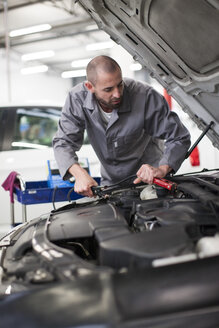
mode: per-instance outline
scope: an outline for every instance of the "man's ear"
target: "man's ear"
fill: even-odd
[[[85,84],[86,88],[91,92],[94,93],[95,89],[94,91],[94,87],[92,83],[88,81],[86,81]]]

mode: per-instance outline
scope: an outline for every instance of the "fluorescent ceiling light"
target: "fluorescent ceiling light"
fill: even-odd
[[[24,68],[21,69],[21,74],[26,75],[31,74],[42,73],[48,71],[48,66],[44,65],[39,65],[41,66],[35,66]]]
[[[90,44],[87,45],[86,48],[87,51],[94,50],[100,50],[110,48],[112,48],[114,44],[112,41],[108,41],[106,42],[102,42]]]
[[[46,50],[48,51],[44,51],[38,52],[30,53],[22,55],[21,60],[22,58],[22,61],[36,60],[37,59],[48,58],[54,56],[55,52],[51,50]]]
[[[86,67],[89,62],[90,62],[92,58],[86,58],[88,59],[84,59],[72,61],[71,66],[74,68],[82,67]]]
[[[130,70],[135,71],[141,70],[142,69],[142,65],[139,63],[134,63],[130,65]]]
[[[83,70],[79,70],[67,71],[63,72],[61,75],[62,78],[66,78],[79,77],[86,76],[86,71],[84,68]]]
[[[10,37],[14,37],[23,35],[35,33],[44,31],[48,30],[52,28],[50,24],[40,24],[42,25],[37,25],[24,28],[15,30],[12,30],[9,34]]]

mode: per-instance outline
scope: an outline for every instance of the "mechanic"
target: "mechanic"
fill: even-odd
[[[87,66],[87,81],[79,84],[72,88],[67,97],[60,119],[58,129],[53,141],[54,153],[61,175],[65,181],[73,175],[75,179],[74,191],[88,197],[93,197],[91,187],[97,185],[96,181],[90,176],[86,170],[79,165],[76,153],[81,147],[83,143],[84,130],[87,130],[88,137],[101,163],[101,184],[106,185],[117,183],[123,179],[136,174],[135,183],[144,182],[152,185],[154,177],[162,178],[172,171],[176,172],[180,166],[190,145],[190,134],[180,121],[176,113],[170,110],[163,96],[145,83],[122,77],[121,68],[115,60],[107,56],[97,56],[90,61]]]

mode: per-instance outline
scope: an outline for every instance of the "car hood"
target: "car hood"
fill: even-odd
[[[219,0],[170,0],[166,1],[154,0],[80,0],[79,2],[87,11],[96,22],[98,26],[110,35],[113,40],[124,48],[140,63],[147,69],[151,76],[155,78],[180,105],[189,115],[201,130],[205,130],[210,123],[212,127],[208,130],[207,135],[215,147],[219,148],[219,112],[218,108],[219,92],[219,44],[218,40],[219,22]]]

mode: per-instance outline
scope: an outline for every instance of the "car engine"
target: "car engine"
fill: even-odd
[[[145,269],[192,261],[202,258],[218,255],[219,251],[219,210],[219,171],[208,171],[190,175],[174,176],[163,182],[167,183],[166,188],[156,185],[117,185],[106,187],[96,187],[96,198],[70,203],[46,215],[16,227],[5,237],[1,240],[2,252],[1,260],[2,274],[2,291],[9,283],[13,291],[24,290],[31,287],[35,288],[39,285],[56,281],[72,280],[79,276],[109,272],[122,273],[138,269]]]

